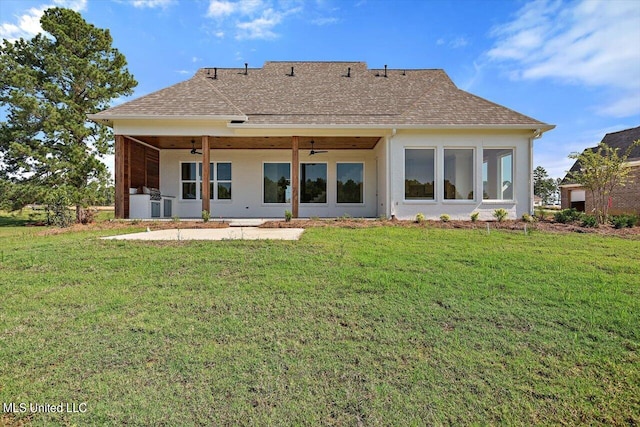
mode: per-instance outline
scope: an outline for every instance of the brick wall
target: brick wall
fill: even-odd
[[[640,214],[640,165],[632,167],[628,177],[628,181],[624,187],[619,187],[611,194],[612,204],[609,213],[612,214],[631,213]],[[562,209],[566,209],[570,207],[570,192],[573,190],[580,190],[580,187],[561,188],[561,205]],[[585,213],[592,213],[594,207],[591,193],[587,190],[585,196]]]
[[[640,214],[640,165],[632,167],[628,177],[628,181],[624,187],[617,188],[612,195],[612,206],[610,210],[610,214],[627,213],[631,213]]]
[[[570,189],[568,188],[563,187],[560,189],[561,199],[561,207],[562,209],[566,209],[570,208]]]

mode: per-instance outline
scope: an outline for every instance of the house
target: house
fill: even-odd
[[[610,194],[610,214],[632,213],[640,214],[640,146],[635,145],[631,151],[626,162],[631,168],[626,185],[620,186]],[[573,182],[567,174],[560,185],[561,193],[561,207],[564,209],[572,207],[583,212],[592,212],[594,208],[591,194],[588,190]],[[640,127],[606,134],[602,140],[603,143],[612,148],[617,149],[619,154],[625,153],[634,142],[640,139]],[[580,171],[580,164],[576,161],[568,173]],[[587,150],[597,150],[596,146]]]
[[[369,69],[364,62],[266,62],[262,68],[202,68],[191,79],[90,116],[92,120],[112,127],[115,134],[116,218],[172,217],[199,218],[204,210],[211,212],[211,218],[282,217],[287,209],[296,217],[383,217],[412,218],[419,212],[432,219],[446,213],[453,218],[467,219],[475,210],[488,219],[496,208],[505,208],[512,219],[533,210],[532,153],[534,140],[554,127],[458,89],[442,69]]]

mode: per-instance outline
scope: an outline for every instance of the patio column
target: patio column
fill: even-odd
[[[210,169],[209,165],[210,161],[210,156],[209,137],[205,135],[206,136],[202,136],[202,189],[201,193],[202,199],[202,210],[205,211],[210,212]]]
[[[115,218],[123,219],[125,216],[125,192],[127,184],[125,181],[125,143],[124,136],[120,135],[115,135],[115,210],[114,214]]]
[[[292,189],[291,199],[292,211],[292,218],[298,218],[299,210],[299,202],[298,198],[299,190],[299,136],[292,136],[292,169],[291,173],[292,181],[291,185]]]

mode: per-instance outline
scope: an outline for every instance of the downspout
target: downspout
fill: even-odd
[[[532,137],[529,138],[529,198],[529,214],[532,215],[534,214],[534,193],[533,170],[533,152],[534,140],[541,138],[542,133],[541,129],[536,129],[533,133]]]
[[[392,169],[391,154],[391,142],[392,138],[396,135],[398,129],[393,128],[390,136],[385,137],[387,142],[386,147],[387,152],[386,155],[386,171],[387,169],[386,185],[387,203],[386,214],[387,218],[394,218],[395,210],[393,206],[392,192],[392,187],[391,183],[393,179]]]

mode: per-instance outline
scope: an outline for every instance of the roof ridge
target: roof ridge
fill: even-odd
[[[546,123],[533,118],[529,116],[514,110],[510,108],[492,101],[461,89],[456,87],[457,90],[462,92],[477,99],[481,100],[495,106],[502,108],[518,115],[525,118],[541,124],[546,126]]]
[[[414,111],[414,107],[418,104],[425,98],[426,98],[431,91],[432,87],[428,87],[421,95],[417,97],[415,101],[410,105],[409,105],[407,109],[401,113],[396,114],[399,116],[405,116],[411,114],[412,111]],[[455,84],[444,70],[445,69],[435,69],[431,71],[437,70],[441,70],[443,75],[445,76],[448,81],[448,83],[452,85],[454,89],[458,89]]]
[[[217,88],[215,86],[210,80],[205,77],[199,77],[198,73],[191,78],[193,79],[197,78],[197,77],[205,80],[208,85],[218,94],[222,97],[224,101],[234,108],[239,114],[246,116],[246,114],[237,106],[225,95]]]
[[[619,133],[626,132],[638,129],[640,129],[640,126],[636,126],[638,127],[634,127],[626,129],[613,132],[607,132],[603,138],[604,141],[604,137],[605,139],[607,135],[613,135]]]

